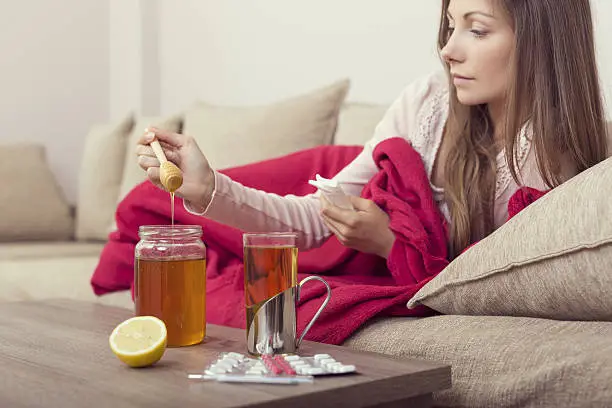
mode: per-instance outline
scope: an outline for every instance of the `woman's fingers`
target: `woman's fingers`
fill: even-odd
[[[150,145],[146,145],[138,144],[135,150],[136,155],[138,156],[140,162],[140,157],[150,157],[157,158],[153,149]],[[164,151],[166,158],[173,163],[178,164],[179,159],[179,155],[175,148],[171,147],[164,143],[160,143]],[[159,163],[156,165],[159,166]]]
[[[334,205],[329,205],[322,208],[322,214],[331,220],[336,222],[337,224],[352,225],[354,224],[358,216],[358,215],[355,211],[342,208],[338,207]]]
[[[148,171],[149,168],[157,167],[157,169],[160,165],[160,164],[159,160],[153,155],[154,156],[143,155],[139,155],[138,158],[138,163],[141,168]]]
[[[345,238],[341,230],[342,230],[341,224],[335,221],[324,215],[322,216],[323,220],[332,233],[342,242],[344,242]]]
[[[138,144],[135,149],[135,152],[137,156],[146,156],[155,157],[155,154],[152,148],[148,145],[146,145]]]
[[[183,145],[185,137],[180,134],[159,129],[152,127],[150,127],[145,129],[143,133],[138,140],[138,144],[145,145],[150,144],[153,140],[157,139],[162,144],[164,143],[170,146],[175,148],[179,148]]]
[[[146,169],[149,180],[159,187],[160,185],[161,187],[160,175],[160,171],[159,167],[150,167]]]

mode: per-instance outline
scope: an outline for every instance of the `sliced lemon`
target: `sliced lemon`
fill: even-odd
[[[128,319],[116,326],[109,338],[110,347],[114,354],[123,362],[131,367],[144,367],[152,365],[159,361],[164,354],[167,344],[167,332],[166,327],[163,321],[153,316],[137,316]]]

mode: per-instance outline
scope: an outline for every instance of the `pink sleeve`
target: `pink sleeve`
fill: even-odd
[[[227,225],[249,232],[280,231],[291,231],[298,234],[298,248],[306,249],[321,245],[328,238],[330,233],[319,216],[319,200],[315,195],[299,196],[288,195],[284,196],[255,189],[245,186],[221,173],[215,171],[215,187],[212,199],[205,210],[201,212],[194,209],[188,202],[184,202],[185,209],[194,214],[201,215]]]
[[[283,196],[254,189],[243,185],[220,173],[215,172],[215,188],[211,201],[203,211],[199,211],[187,202],[184,202],[185,209],[190,212],[242,230],[254,232],[273,231],[291,231],[298,234],[298,246],[302,249],[308,249],[321,245],[331,234],[319,215],[320,207],[318,194],[303,196],[287,195]],[[359,196],[364,186],[378,170],[372,156],[373,149],[381,141],[388,138],[400,136],[410,140],[418,112],[430,90],[429,79],[412,83],[391,106],[377,127],[373,136],[364,146],[363,151],[334,177],[340,183],[347,194]]]

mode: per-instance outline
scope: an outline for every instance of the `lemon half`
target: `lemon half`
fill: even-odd
[[[152,316],[137,316],[128,319],[116,326],[109,338],[110,347],[114,354],[123,362],[131,367],[144,367],[152,365],[161,359],[166,349],[167,343],[167,330],[163,321],[156,317]]]

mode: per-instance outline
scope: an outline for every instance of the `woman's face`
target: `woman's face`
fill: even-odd
[[[449,65],[453,83],[456,88],[459,102],[466,105],[472,105],[498,103],[503,103],[509,83],[511,70],[511,55],[515,46],[513,29],[505,12],[497,6],[497,2],[492,0],[451,0],[447,12],[450,21],[449,40],[441,52],[442,57]]]

